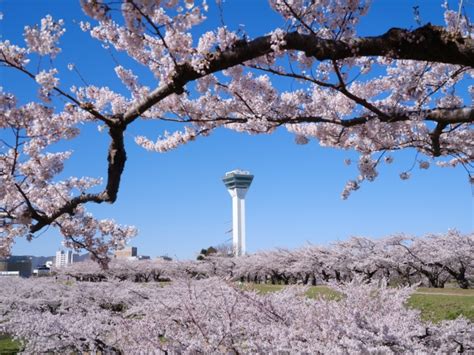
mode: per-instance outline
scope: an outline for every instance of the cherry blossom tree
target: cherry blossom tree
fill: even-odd
[[[65,267],[57,268],[53,267],[52,273],[59,276],[74,279],[78,281],[98,282],[115,280],[137,282],[155,282],[168,281],[171,277],[175,278],[178,274],[180,268],[176,262],[164,260],[160,258],[153,260],[131,260],[113,259],[109,264],[105,271],[98,263],[91,261],[87,261],[74,263]]]
[[[423,284],[430,287],[443,287],[446,282],[451,281],[457,283],[460,288],[470,288],[474,274],[473,257],[474,253],[473,234],[464,235],[453,229],[445,234],[436,235],[432,234],[414,238],[406,235],[398,235],[377,239],[362,237],[352,237],[345,241],[340,241],[326,247],[310,245],[293,250],[283,249],[263,251],[237,258],[220,257],[218,256],[206,257],[199,261],[183,261],[175,263],[166,263],[167,268],[164,274],[171,278],[186,276],[196,278],[220,277],[226,279],[244,282],[282,284],[291,284],[300,283],[305,285],[331,282],[348,282],[356,278],[368,280],[385,280],[392,285],[408,285]],[[160,268],[160,261],[155,267]]]
[[[264,295],[244,290],[236,285],[216,278],[201,280],[181,279],[163,287],[146,283],[137,284],[126,281],[110,281],[97,283],[81,282],[66,282],[49,277],[30,280],[2,278],[0,282],[0,331],[7,332],[21,340],[24,352],[52,352],[153,353],[159,352],[244,353],[292,352],[313,353],[343,352],[352,353],[438,353],[471,352],[474,346],[472,339],[472,323],[463,318],[438,324],[423,322],[418,311],[406,307],[405,303],[413,288],[390,288],[385,285],[368,284],[356,279],[350,283],[332,286],[342,295],[339,299],[318,298],[309,300],[305,295],[305,287],[286,287],[283,291]]]
[[[435,262],[443,266],[453,279],[454,278],[460,287],[466,289],[470,287],[470,282],[473,278],[474,266],[474,261],[472,256],[474,255],[474,242],[473,238],[466,238],[456,231],[450,231],[446,236],[432,236],[429,245],[424,245],[425,248],[431,246],[433,247],[433,251],[429,255],[433,253],[437,255]]]
[[[80,0],[82,9],[91,19],[80,23],[81,29],[112,51],[125,53],[136,63],[136,67],[126,67],[119,64],[113,69],[130,94],[123,95],[109,87],[79,84],[68,88],[64,87],[54,60],[61,55],[61,37],[65,30],[63,21],[47,15],[40,24],[24,27],[25,45],[4,39],[0,43],[0,63],[30,78],[38,88],[39,101],[20,104],[16,93],[0,92],[0,129],[6,133],[0,144],[0,252],[7,255],[16,237],[25,236],[29,238],[51,225],[59,229],[68,247],[87,250],[105,266],[109,260],[106,252],[111,248],[119,248],[137,232],[134,228],[116,224],[114,220],[97,220],[84,208],[87,203],[113,203],[117,198],[127,158],[123,134],[138,120],[172,121],[182,125],[181,129],[165,133],[156,140],[142,135],[135,138],[137,144],[150,151],[167,152],[221,127],[254,134],[271,133],[281,126],[295,134],[296,142],[303,144],[314,138],[322,146],[355,150],[361,155],[358,162],[359,176],[347,183],[342,194],[345,199],[365,181],[372,181],[377,177],[380,164],[393,161],[390,152],[413,147],[421,156],[417,160],[421,169],[429,168],[431,162],[443,166],[464,166],[469,174],[474,155],[472,99],[474,88],[466,83],[473,76],[474,58],[474,40],[470,20],[461,12],[444,5],[445,26],[427,24],[413,29],[394,28],[369,38],[358,35],[358,23],[371,6],[369,0],[269,0],[269,6],[281,16],[281,27],[255,38],[225,25],[196,36],[196,29],[206,21],[207,3],[182,0]],[[106,130],[110,141],[107,154],[108,166],[105,180],[76,176],[65,180],[57,179],[72,152],[56,152],[50,147],[61,140],[73,139],[81,133],[80,124],[98,124]],[[157,83],[155,87],[143,86],[135,71],[144,66]],[[274,83],[282,78],[298,82],[297,89],[278,90]],[[36,69],[35,60],[43,57],[49,65]],[[408,178],[411,172],[401,172],[401,178]]]
[[[469,277],[472,277],[474,248],[473,240],[473,236],[462,236],[458,231],[451,231],[444,235],[428,235],[421,239],[417,238],[409,239],[405,237],[396,237],[392,240],[393,244],[403,251],[403,262],[415,270],[423,277],[427,279],[431,287],[443,287],[448,279],[453,278],[461,288],[469,288]]]

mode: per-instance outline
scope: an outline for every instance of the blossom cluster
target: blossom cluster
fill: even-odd
[[[65,32],[63,20],[55,21],[53,19],[50,15],[48,15],[41,20],[41,25],[32,27],[28,26],[25,27],[24,36],[29,52],[33,53],[37,53],[42,56],[48,55],[52,58],[55,58],[62,48],[58,47],[58,42],[60,38]]]

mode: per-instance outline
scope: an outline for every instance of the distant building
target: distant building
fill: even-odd
[[[20,275],[19,271],[0,271],[0,277],[19,277]]]
[[[55,261],[54,265],[58,268],[64,267],[73,263],[74,261],[74,255],[72,251],[64,251],[60,250],[56,252]]]
[[[50,275],[51,270],[50,266],[46,265],[41,265],[43,266],[38,266],[37,268],[33,270],[33,275],[36,276],[46,276]],[[52,264],[53,263],[49,264],[52,265]]]
[[[0,259],[0,272],[4,272],[8,271],[8,259]]]
[[[152,257],[143,255],[139,255],[135,258],[138,260],[151,260],[151,258]]]
[[[24,277],[30,277],[32,273],[32,262],[31,257],[27,256],[11,256],[4,259],[0,259],[0,272],[5,273],[17,272],[19,276]],[[5,275],[11,276],[14,274],[6,274]]]
[[[115,258],[120,259],[133,259],[137,258],[137,248],[135,247],[128,247],[120,250],[116,250],[114,254]]]

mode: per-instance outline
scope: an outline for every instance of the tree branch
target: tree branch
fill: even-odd
[[[81,204],[89,202],[101,203],[106,202],[113,203],[116,199],[126,159],[123,134],[128,125],[160,101],[173,94],[181,95],[187,83],[211,74],[272,53],[271,35],[267,35],[248,41],[243,40],[225,50],[209,53],[207,70],[197,72],[189,63],[179,64],[171,81],[156,88],[146,98],[129,108],[123,115],[117,116],[104,115],[95,110],[93,106],[83,103],[55,86],[55,91],[73,102],[81,108],[107,124],[111,141],[108,153],[108,170],[107,185],[102,192],[95,194],[83,194],[72,198],[50,215],[39,215],[32,205],[28,207],[37,223],[30,226],[30,232],[35,232],[52,223],[63,214],[74,214],[76,208]],[[321,60],[330,60],[334,61],[349,58],[367,56],[381,56],[389,58],[427,61],[463,65],[474,69],[474,39],[464,38],[457,34],[447,32],[441,28],[429,24],[414,30],[392,29],[380,36],[374,37],[357,38],[348,42],[320,38],[315,33],[303,34],[296,32],[287,33],[284,37],[286,44],[280,49],[292,51],[303,51],[306,55]],[[384,123],[410,120],[410,113],[393,116],[370,107],[368,102],[362,101],[345,90],[344,85],[340,89],[347,96],[373,112],[371,115],[336,121],[318,117],[305,116],[293,118],[274,117],[267,120],[278,125],[308,122],[319,123],[331,123],[345,127],[350,127],[363,124],[376,117]],[[437,122],[438,126],[432,133],[434,152],[440,155],[440,148],[436,149],[436,142],[446,125],[454,123],[474,123],[474,108],[461,108],[459,109],[434,109],[421,112],[427,120]],[[2,61],[35,79],[34,75],[25,69],[7,61],[4,54]],[[229,123],[242,121],[243,119],[229,117]]]
[[[81,102],[75,98],[58,87],[54,86],[52,90],[68,99],[78,106],[78,107],[94,116],[97,119],[107,124],[111,121],[105,116],[96,110],[92,104],[88,103]],[[0,53],[3,57],[0,61],[6,63],[6,65],[19,71],[25,74],[36,82],[36,76],[28,70],[9,61],[7,59],[4,53],[1,50]]]
[[[324,39],[312,34],[303,34],[296,32],[287,33],[284,37],[286,44],[281,48],[287,50],[303,51],[309,57],[313,57],[321,61],[344,59],[355,57],[374,56],[380,56],[390,58],[436,62],[468,66],[474,69],[474,39],[464,38],[457,34],[448,32],[439,27],[429,24],[412,31],[395,28],[380,36],[372,37],[356,38],[349,43],[341,40]],[[239,45],[233,46],[221,52],[214,52],[209,54],[209,64],[206,70],[198,72],[188,63],[181,64],[176,67],[176,72],[171,82],[163,85],[152,91],[145,99],[131,107],[124,115],[125,122],[130,123],[157,103],[172,94],[182,94],[187,83],[205,76],[257,58],[273,52],[272,48],[271,35],[266,35],[247,42],[245,40],[239,41]]]
[[[33,213],[33,218],[38,222],[30,226],[30,232],[34,233],[40,230],[47,225],[51,224],[58,218],[64,214],[74,214],[75,209],[81,204],[89,202],[101,203],[106,202],[113,203],[117,198],[121,178],[124,168],[126,160],[126,154],[123,137],[125,126],[120,124],[114,124],[109,129],[109,134],[111,138],[108,154],[108,172],[106,188],[102,192],[94,194],[82,194],[73,198],[56,210],[56,212],[49,216],[40,216],[37,218]]]

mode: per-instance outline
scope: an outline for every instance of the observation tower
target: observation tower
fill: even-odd
[[[248,171],[234,170],[233,171],[227,172],[223,178],[223,181],[227,188],[232,198],[233,222],[232,226],[233,236],[233,246],[234,256],[238,256],[245,255],[246,251],[245,219],[245,197],[249,187],[254,177]]]

